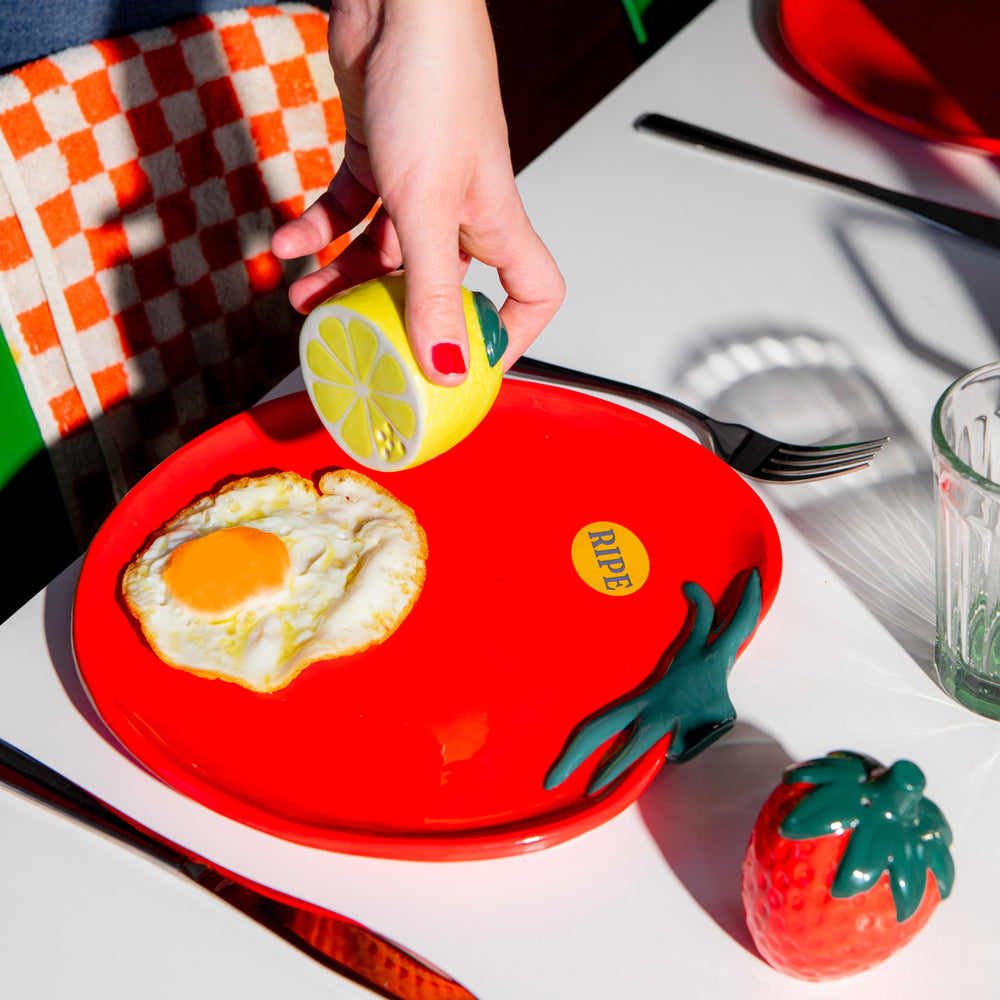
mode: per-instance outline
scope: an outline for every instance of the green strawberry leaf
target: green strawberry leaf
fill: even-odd
[[[887,871],[898,922],[902,923],[916,912],[924,896],[928,870],[935,878],[941,898],[949,896],[954,880],[954,867],[949,848],[953,834],[938,806],[923,797],[926,777],[914,763],[902,759],[886,769],[873,759],[845,750],[786,769],[784,783],[805,782],[813,786],[781,822],[778,833],[789,839],[814,839],[828,835],[845,835],[848,839],[831,887],[831,896],[845,898],[871,889]]]
[[[838,785],[817,785],[814,790],[802,800],[801,804],[786,817],[782,824],[782,835],[790,839],[814,839],[852,829],[859,822],[861,804],[844,795]]]
[[[949,849],[952,839],[952,834],[949,826],[940,809],[931,800],[924,800],[916,833],[924,861],[934,876],[942,899],[949,895],[953,887],[955,874],[954,862]]]
[[[866,779],[869,772],[862,756],[838,751],[821,758],[790,766],[786,771],[783,781],[786,785],[793,782],[803,782],[815,785],[822,785],[832,782],[846,781],[852,778],[860,782]]]
[[[881,877],[883,870],[891,870],[895,864],[895,853],[899,846],[898,840],[891,832],[881,833],[874,827],[858,823],[849,837],[831,888],[831,895],[837,898],[849,897],[873,888]],[[888,847],[888,859],[881,857],[879,851]],[[895,899],[898,890],[894,887],[893,891]],[[905,888],[898,891],[901,895],[905,894]]]

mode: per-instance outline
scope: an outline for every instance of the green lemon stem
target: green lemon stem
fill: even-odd
[[[509,344],[508,334],[496,307],[488,297],[480,292],[474,291],[472,295],[485,347],[487,358],[491,367],[497,364],[501,359]]]

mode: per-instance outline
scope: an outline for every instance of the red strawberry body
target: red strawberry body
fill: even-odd
[[[880,841],[864,823],[876,826],[887,821],[883,802],[870,809],[864,777],[868,772],[884,777],[888,772],[874,762],[853,755],[856,761],[864,760],[868,770],[845,777],[846,794],[861,804],[857,823],[843,822],[844,810],[836,810],[828,825],[833,832],[818,836],[783,836],[783,828],[790,814],[803,803],[808,825],[814,827],[825,807],[835,800],[829,783],[825,797],[806,803],[817,787],[809,781],[795,781],[795,767],[767,800],[754,827],[743,864],[742,893],[748,928],[761,956],[776,969],[805,980],[823,980],[852,975],[880,963],[908,941],[923,927],[951,884],[950,855],[946,854],[951,831],[929,834],[928,812],[936,825],[945,823],[934,805],[919,797],[923,778],[916,796],[926,809],[923,818],[903,818],[903,835]],[[931,864],[942,878],[943,887],[922,858],[902,875],[909,883],[904,919],[900,919],[899,887],[894,895],[892,876],[898,874],[898,854],[912,860],[906,840],[912,832],[917,839],[936,839],[947,860],[942,863],[939,852]],[[862,837],[847,861],[855,880],[867,883],[845,891],[837,875],[852,837]],[[856,865],[858,848],[879,847],[892,845],[884,864]],[[799,775],[818,762],[799,765]],[[826,757],[848,760],[848,754]]]

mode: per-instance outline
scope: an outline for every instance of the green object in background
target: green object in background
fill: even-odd
[[[34,456],[45,447],[6,340],[0,330],[0,489],[4,488],[16,474],[22,470]]]
[[[58,575],[80,553],[49,454],[44,444],[8,345],[0,330],[0,521],[20,527],[6,541],[4,551],[5,565],[16,569],[0,576],[0,623],[6,619]]]
[[[643,16],[655,0],[621,0],[633,31],[639,44],[645,44],[648,40],[648,34],[643,22]]]

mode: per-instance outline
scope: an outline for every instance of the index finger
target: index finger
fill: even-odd
[[[395,216],[394,221],[402,252],[404,273],[406,277],[406,318],[409,341],[417,361],[427,378],[439,385],[452,386],[462,383],[468,369],[469,351],[461,284],[467,265],[460,252],[458,239],[459,221],[457,206],[452,210],[440,207],[436,212],[427,200],[408,199],[409,208]]]

